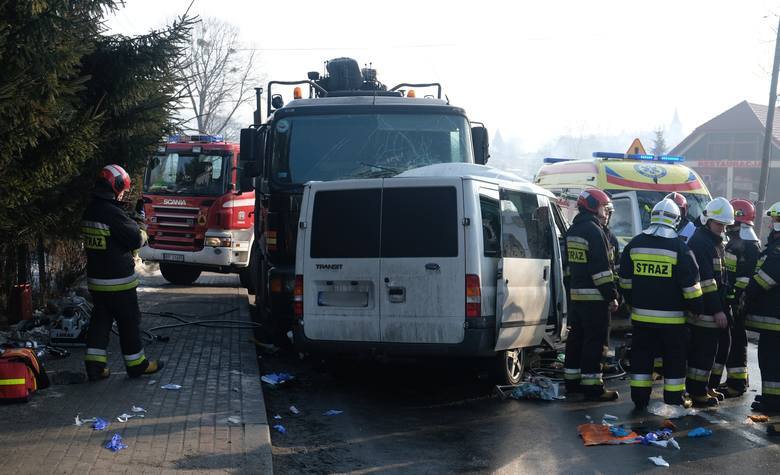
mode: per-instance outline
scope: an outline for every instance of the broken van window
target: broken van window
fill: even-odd
[[[501,190],[501,249],[503,257],[516,258],[550,259],[552,251],[552,242],[549,211],[546,207],[539,207],[537,195],[533,194],[503,190]]]

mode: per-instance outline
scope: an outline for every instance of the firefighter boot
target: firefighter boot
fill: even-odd
[[[107,379],[110,375],[110,371],[108,367],[104,367],[98,372],[92,372],[88,371],[87,375],[90,382],[98,381],[103,379]]]
[[[132,378],[136,378],[141,376],[155,373],[161,370],[164,366],[164,361],[158,360],[149,360],[147,365],[143,372],[139,373],[128,373],[128,377]]]
[[[596,402],[609,402],[617,400],[619,397],[619,393],[614,390],[605,390],[600,394],[586,394],[585,400],[589,401]]]
[[[725,395],[719,391],[715,389],[711,388],[707,388],[707,395],[715,398],[719,401],[723,401],[725,399]]]
[[[691,396],[692,403],[694,407],[713,407],[719,405],[718,399],[708,394],[704,394],[702,395],[697,395]]]
[[[681,403],[682,406],[686,409],[693,407],[693,401],[690,396],[686,394],[687,395],[683,395]]]
[[[726,398],[734,398],[742,396],[745,392],[745,390],[741,390],[730,387],[726,385],[718,389]]]

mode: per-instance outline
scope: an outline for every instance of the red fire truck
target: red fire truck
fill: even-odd
[[[157,152],[150,160],[145,173],[143,188],[143,199],[149,238],[148,244],[141,249],[140,256],[145,261],[159,262],[162,275],[169,282],[185,285],[193,283],[204,270],[225,273],[238,273],[244,286],[252,291],[249,267],[254,238],[254,214],[255,192],[240,192],[238,185],[237,169],[239,156],[239,144],[224,141],[221,136],[203,135],[169,137],[168,143],[158,145]]]

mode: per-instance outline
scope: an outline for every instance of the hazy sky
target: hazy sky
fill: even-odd
[[[323,60],[341,56],[355,57],[361,65],[372,61],[381,81],[391,86],[401,82],[441,82],[452,103],[466,109],[470,119],[484,122],[492,132],[499,128],[503,136],[519,138],[529,151],[560,135],[632,133],[668,124],[676,107],[686,132],[744,99],[766,105],[780,0],[570,1],[561,0],[502,2],[490,0],[460,3],[450,1],[402,2],[376,2],[336,0],[308,2],[217,0],[195,0],[191,12],[204,17],[218,17],[239,27],[246,44],[258,49],[267,78],[282,80],[305,79],[306,71],[322,69]],[[127,6],[107,21],[112,33],[137,34],[159,27],[185,11],[191,0],[127,0]],[[248,111],[244,123],[252,121]]]

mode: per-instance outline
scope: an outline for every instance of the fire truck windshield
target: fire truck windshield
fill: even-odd
[[[465,117],[451,114],[398,114],[351,114],[284,117],[276,121],[273,130],[271,179],[277,183],[299,184],[314,180],[325,181],[352,178],[367,178],[392,176],[409,169],[433,164],[459,162],[474,163],[470,135],[470,127]]]
[[[226,192],[227,184],[225,179],[227,166],[230,162],[229,156],[203,153],[195,155],[189,154],[180,154],[175,152],[154,156],[150,161],[147,168],[144,181],[144,192],[155,194],[210,195],[218,196]]]

